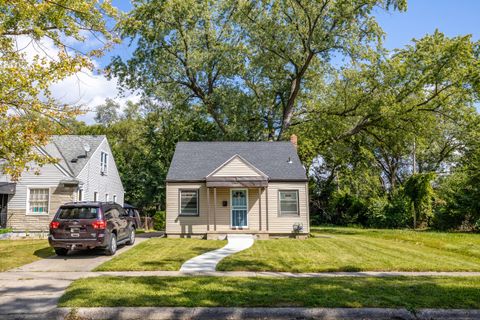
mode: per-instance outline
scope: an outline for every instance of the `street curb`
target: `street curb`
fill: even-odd
[[[123,319],[162,320],[171,319],[184,320],[188,319],[207,320],[214,320],[227,319],[231,320],[244,319],[293,319],[297,320],[304,319],[311,319],[332,320],[336,319],[349,320],[357,319],[372,320],[385,320],[389,319],[402,320],[441,320],[454,319],[469,320],[480,319],[480,309],[469,310],[463,309],[420,309],[414,312],[409,311],[403,308],[399,309],[387,308],[226,308],[222,307],[216,308],[201,307],[197,308],[169,307],[116,307],[103,307],[99,308],[57,308],[47,314],[27,315],[17,315],[7,316],[4,320],[17,319],[63,319],[70,314],[75,319],[86,319],[90,320],[103,319]]]

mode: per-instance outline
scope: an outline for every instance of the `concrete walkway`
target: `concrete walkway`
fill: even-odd
[[[220,261],[226,257],[238,252],[245,250],[252,246],[254,242],[254,237],[251,235],[246,235],[242,234],[234,235],[229,234],[227,237],[228,242],[227,245],[219,249],[205,253],[199,256],[193,258],[185,262],[181,267],[180,271],[189,273],[190,272],[212,272],[216,270],[216,266]]]
[[[6,272],[0,273],[0,319],[4,319],[8,315],[23,315],[43,313],[47,312],[56,308],[58,300],[72,281],[82,277],[84,274],[89,272],[99,265],[113,258],[112,256],[106,256],[96,251],[78,251],[70,254],[66,257],[62,257],[54,256],[34,262]],[[117,255],[127,250],[147,239],[137,238],[134,246],[126,246],[120,247],[116,254]]]

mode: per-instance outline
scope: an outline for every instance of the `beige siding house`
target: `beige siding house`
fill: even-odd
[[[306,172],[298,157],[295,140],[291,142],[178,142],[167,177],[166,216],[166,233],[168,237],[205,237],[211,239],[224,238],[227,234],[240,233],[254,234],[259,238],[267,238],[271,236],[285,236],[305,237],[309,232],[308,187]]]
[[[10,227],[16,232],[47,232],[51,221],[59,206],[67,202],[78,201],[114,201],[123,205],[124,191],[123,186],[112,155],[106,136],[93,136],[63,135],[61,136],[52,136],[48,145],[36,149],[39,153],[51,156],[59,161],[55,164],[49,164],[39,168],[32,164],[32,170],[24,172],[19,181],[13,182],[7,175],[0,175],[0,228]]]

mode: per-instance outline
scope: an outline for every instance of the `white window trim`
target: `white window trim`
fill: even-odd
[[[78,201],[83,201],[83,200],[85,196],[84,190],[83,188],[79,188],[77,192],[77,197]]]
[[[277,194],[278,200],[278,217],[296,217],[300,216],[300,193],[298,189],[280,189]],[[282,213],[281,208],[281,200],[280,193],[283,192],[296,192],[297,194],[297,212],[295,213]]]
[[[49,216],[51,208],[51,188],[56,186],[27,186],[26,205],[26,215],[31,216]],[[30,190],[32,189],[48,189],[48,197],[47,212],[43,213],[36,213],[30,212]]]
[[[236,188],[234,189],[230,189],[230,226],[232,229],[235,228],[248,228],[249,226],[249,193],[247,188]],[[246,193],[246,225],[242,226],[233,226],[233,192],[236,191],[245,191]]]

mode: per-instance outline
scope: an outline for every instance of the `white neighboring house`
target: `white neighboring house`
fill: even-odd
[[[59,163],[36,167],[23,173],[19,181],[15,183],[9,180],[8,176],[0,175],[0,227],[9,227],[16,231],[26,231],[31,232],[48,230],[49,224],[60,205],[73,201],[114,201],[122,205],[124,201],[124,190],[106,135],[62,135],[51,137],[49,144],[43,147],[38,147],[38,152],[57,158]]]

